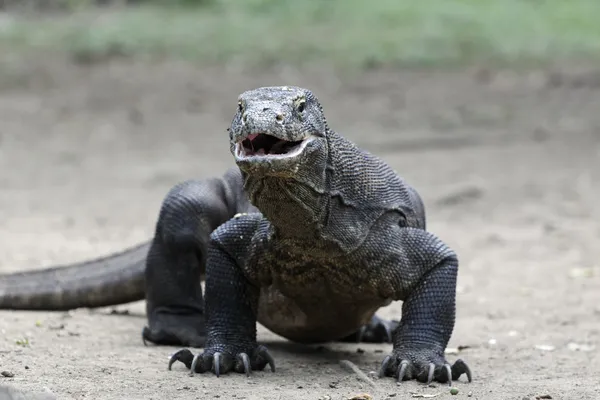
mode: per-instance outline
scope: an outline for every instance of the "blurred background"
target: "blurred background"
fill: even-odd
[[[241,91],[264,85],[298,85],[312,89],[320,99],[333,129],[383,158],[422,193],[427,205],[430,229],[451,245],[461,258],[457,325],[450,347],[469,346],[459,354],[472,365],[476,381],[460,390],[489,398],[599,398],[598,382],[587,373],[600,370],[600,294],[599,288],[600,183],[600,2],[596,0],[430,0],[417,2],[385,0],[154,0],[0,0],[0,272],[4,273],[86,259],[125,248],[151,237],[161,201],[169,188],[181,180],[219,175],[233,164],[226,133]],[[180,374],[157,375],[167,349],[139,349],[138,332],[144,320],[114,317],[75,317],[73,330],[83,336],[56,346],[54,333],[40,334],[28,313],[1,313],[7,365],[55,365],[57,369],[14,378],[25,386],[49,385],[59,393],[96,398],[149,398],[161,381],[177,399]],[[314,371],[291,379],[294,369],[309,362],[282,354],[283,378],[270,378],[261,397],[243,385],[225,388],[225,383],[213,383],[203,390],[210,395],[230,389],[251,398],[295,398],[299,385],[311,396],[346,394],[344,385],[331,386],[330,378]],[[90,376],[76,385],[62,376],[71,369],[69,352],[81,351],[92,343],[108,351],[76,366]],[[128,379],[130,361],[117,354],[123,343],[148,358],[145,368]],[[37,347],[13,355],[14,339],[30,332]],[[363,369],[375,368],[382,355],[370,351],[358,362]],[[96,372],[99,366],[119,368],[120,382]],[[396,304],[383,314],[397,317],[400,309]],[[381,398],[397,389],[390,381]],[[344,374],[335,364],[327,374]]]

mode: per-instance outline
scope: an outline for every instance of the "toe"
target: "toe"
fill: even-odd
[[[245,353],[240,353],[236,358],[236,363],[234,368],[236,372],[241,373],[245,373],[249,378],[251,371],[251,367],[250,360],[249,356]]]
[[[387,375],[389,366],[390,366],[392,360],[392,356],[390,355],[389,355],[385,357],[380,367],[378,376],[381,378]]]
[[[398,371],[397,380],[399,382],[401,382],[405,379],[409,379],[409,376],[407,376],[407,370],[410,364],[408,361],[404,360],[400,364]]]
[[[265,346],[259,346],[257,350],[257,353],[259,361],[259,368],[256,368],[262,370],[266,365],[270,365],[271,372],[275,372],[275,363],[274,359]]]
[[[233,358],[227,353],[216,352],[213,356],[213,371],[218,378],[222,374],[226,374],[232,370],[234,365]]]
[[[441,375],[437,380],[443,383],[444,382],[448,382],[448,386],[452,386],[452,370],[450,365],[449,364],[445,364],[442,370],[442,371]]]
[[[469,366],[461,359],[457,359],[451,368],[452,376],[452,380],[458,380],[459,378],[462,374],[466,374],[469,383],[472,382],[472,375]]]
[[[192,353],[189,349],[181,349],[172,355],[169,361],[168,368],[170,371],[172,367],[172,366],[176,361],[180,361],[185,364],[187,368],[191,368],[194,357]]]
[[[428,386],[433,381],[435,369],[435,364],[431,363],[429,365],[427,382]]]

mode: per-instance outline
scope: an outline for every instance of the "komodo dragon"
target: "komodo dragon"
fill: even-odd
[[[426,229],[425,211],[420,195],[380,159],[359,148],[329,128],[320,102],[311,91],[297,87],[263,87],[242,93],[229,131],[230,147],[238,168],[229,170],[220,178],[181,182],[170,191],[163,202],[152,242],[107,257],[69,266],[2,276],[0,282],[0,308],[50,310],[104,306],[143,299],[147,301],[148,326],[143,329],[142,338],[157,344],[204,347],[204,352],[194,356],[189,349],[181,349],[170,358],[169,367],[178,359],[194,372],[212,371],[218,375],[232,371],[249,374],[251,370],[274,369],[274,361],[265,347],[257,344],[256,322],[293,342],[312,343],[331,341],[393,342],[393,352],[382,361],[380,376],[452,383],[464,373],[471,382],[470,368],[460,358],[450,367],[443,354],[454,328],[458,260],[454,252]],[[383,320],[375,315],[376,310],[398,300],[403,302],[401,322]],[[200,283],[205,274],[206,291],[204,300]]]

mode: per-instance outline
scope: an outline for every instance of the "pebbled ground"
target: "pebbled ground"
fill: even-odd
[[[390,346],[342,344],[306,347],[289,343],[260,328],[259,338],[275,355],[279,371],[255,373],[249,380],[242,376],[189,376],[182,363],[167,371],[168,358],[177,348],[143,347],[139,333],[145,322],[143,302],[117,307],[128,315],[111,314],[111,309],[65,313],[0,312],[0,370],[12,373],[15,377],[0,377],[0,383],[39,393],[47,388],[61,399],[290,399],[347,398],[366,391],[376,399],[410,399],[413,393],[440,394],[436,399],[452,398],[519,399],[548,395],[555,399],[595,399],[600,397],[600,319],[600,253],[597,245],[600,235],[600,72],[567,66],[527,73],[478,69],[456,72],[378,71],[355,76],[334,73],[328,69],[251,71],[200,69],[177,63],[146,65],[122,61],[82,67],[44,57],[0,72],[0,273],[91,258],[131,245],[150,237],[162,197],[173,184],[183,179],[221,174],[231,163],[225,131],[235,108],[238,92],[260,85],[296,84],[313,88],[322,101],[333,128],[384,158],[421,191],[428,207],[429,227],[455,248],[460,258],[457,325],[449,347],[469,346],[448,359],[465,358],[474,372],[473,384],[457,383],[459,394],[452,397],[444,385],[426,388],[412,381],[399,386],[390,379],[377,380],[372,388],[339,363],[349,359],[365,373],[376,370]],[[383,316],[398,317],[400,303],[384,309]]]

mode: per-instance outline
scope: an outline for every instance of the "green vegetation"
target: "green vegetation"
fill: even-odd
[[[69,0],[73,10],[68,13],[31,16],[8,14],[0,19],[0,52],[21,52],[31,50],[64,50],[81,61],[111,56],[176,57],[204,63],[238,62],[247,65],[266,65],[274,63],[332,63],[338,66],[365,67],[384,65],[425,66],[448,66],[476,62],[487,62],[517,64],[577,59],[600,60],[600,0],[431,0],[415,1],[379,0],[179,0],[169,6],[167,0],[151,0],[137,6],[93,9],[90,0]]]

